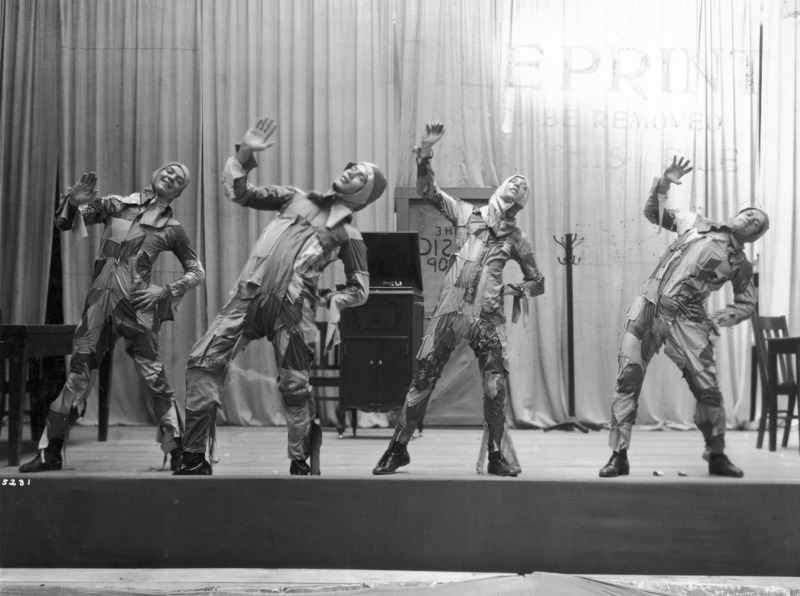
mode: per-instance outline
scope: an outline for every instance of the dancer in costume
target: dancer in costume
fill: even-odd
[[[62,469],[64,443],[70,426],[84,413],[94,371],[119,337],[125,338],[128,353],[134,360],[136,372],[151,400],[158,423],[157,438],[164,453],[170,455],[171,469],[178,469],[182,432],[173,392],[166,377],[158,334],[162,320],[173,320],[175,310],[185,293],[203,282],[205,272],[182,225],[173,218],[172,202],[179,197],[189,182],[189,171],[185,165],[173,161],[153,172],[150,188],[127,196],[111,195],[96,199],[96,176],[94,172],[85,173],[62,201],[56,213],[55,226],[62,231],[71,229],[80,236],[86,236],[85,225],[104,224],[104,229],[91,283],[82,314],[74,336],[70,368],[66,382],[59,396],[51,405],[36,458],[20,467],[20,472],[39,472]],[[185,271],[179,279],[162,287],[151,283],[151,273],[158,256],[165,251],[173,252]]]
[[[222,404],[228,367],[235,356],[248,342],[265,337],[273,344],[279,372],[279,385],[288,433],[288,451],[291,475],[309,475],[315,463],[307,461],[312,452],[312,445],[322,440],[319,428],[314,422],[315,406],[309,383],[309,371],[318,331],[314,321],[320,296],[317,285],[321,272],[337,258],[343,262],[346,282],[340,290],[321,294],[334,330],[342,309],[363,304],[368,297],[369,281],[365,246],[361,235],[351,224],[352,215],[380,197],[386,186],[385,177],[376,165],[366,162],[350,163],[326,193],[305,192],[290,186],[251,186],[246,177],[257,166],[252,153],[264,150],[273,144],[269,140],[277,126],[272,119],[263,119],[246,132],[235,156],[228,159],[221,179],[225,195],[239,205],[253,209],[278,211],[277,217],[263,230],[238,278],[230,299],[191,351],[186,372],[186,432],[183,461],[177,475],[207,475],[212,473],[211,457],[217,410]]]
[[[638,400],[648,363],[663,345],[666,354],[681,370],[696,401],[695,422],[703,434],[706,446],[704,454],[710,474],[742,478],[743,472],[724,455],[726,422],[723,398],[717,383],[714,353],[714,344],[719,335],[719,327],[730,327],[751,317],[756,307],[756,293],[752,278],[753,269],[744,252],[744,244],[756,240],[766,233],[769,223],[767,213],[756,208],[743,209],[725,224],[717,223],[695,212],[666,208],[667,193],[671,184],[681,184],[680,179],[692,170],[689,161],[675,157],[660,178],[656,178],[645,206],[644,215],[651,222],[679,235],[663,256],[629,309],[618,358],[619,368],[611,409],[612,418],[609,444],[614,453],[599,474],[602,478],[629,474],[628,449],[637,413]],[[730,282],[734,292],[734,303],[710,316],[706,313],[705,300],[712,292],[720,289],[726,282]]]
[[[418,371],[409,388],[404,405],[388,448],[372,472],[377,475],[391,474],[411,462],[407,445],[424,416],[432,393],[446,363],[459,341],[466,340],[477,356],[483,383],[484,418],[488,453],[488,473],[502,476],[516,476],[520,470],[512,449],[500,449],[509,442],[506,421],[507,382],[504,294],[515,295],[515,311],[531,297],[544,293],[544,278],[537,268],[531,246],[523,233],[517,228],[515,216],[525,206],[529,181],[522,175],[513,175],[498,186],[486,206],[476,207],[448,195],[436,185],[431,164],[432,148],[444,135],[444,125],[430,122],[426,127],[420,147],[416,148],[418,170],[417,191],[454,226],[455,244],[442,289],[417,357]],[[508,260],[515,260],[522,270],[523,280],[520,284],[504,285],[502,279],[503,270]]]

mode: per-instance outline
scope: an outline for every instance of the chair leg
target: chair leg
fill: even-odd
[[[758,428],[757,441],[756,447],[759,449],[763,448],[763,444],[769,410],[768,406],[769,402],[768,392],[767,388],[763,388],[762,393],[761,410]]]
[[[22,354],[14,354],[9,360],[10,373],[8,411],[8,466],[18,466],[20,461],[24,394],[25,390],[25,371],[22,363],[27,363],[27,359],[22,357]]]
[[[758,376],[758,360],[756,346],[751,346],[751,374],[750,397],[750,413],[749,422],[755,420],[757,398]]]
[[[343,437],[346,427],[346,411],[342,407],[340,402],[337,402],[336,409],[335,408],[336,416],[336,426],[339,438]]]
[[[31,440],[38,443],[42,432],[44,428],[49,408],[49,402],[45,395],[44,385],[45,381],[44,378],[42,361],[37,359],[30,359],[28,365],[28,389],[30,412],[30,420]]]
[[[777,394],[773,385],[769,393],[769,451],[776,451],[777,447],[777,419],[778,410],[777,412],[778,403]]]
[[[110,412],[110,390],[113,365],[113,358],[114,346],[112,345],[108,350],[100,365],[98,376],[99,382],[99,387],[98,392],[99,396],[98,413],[98,441],[104,442],[107,441]]]
[[[800,442],[800,394],[797,392],[794,393],[795,403],[797,407],[797,417],[796,415],[798,422],[797,426],[798,428],[798,434],[799,444]]]
[[[769,403],[768,407],[769,411],[769,451],[776,451],[777,445],[777,426],[778,402],[777,379],[778,372],[777,361],[777,352],[769,351],[767,359],[768,359],[767,367],[768,387],[764,390]]]
[[[787,447],[790,435],[797,397],[797,393],[792,393],[788,395],[788,399],[785,422],[785,426],[783,435],[782,446]]]

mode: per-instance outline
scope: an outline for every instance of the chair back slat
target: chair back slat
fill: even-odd
[[[766,358],[767,354],[766,339],[788,337],[788,324],[785,316],[768,317],[764,316],[753,316],[754,333],[756,337],[756,347],[759,360],[759,367],[762,377],[762,382],[767,382],[768,375]],[[777,384],[795,384],[796,372],[794,368],[794,360],[791,354],[779,354],[777,358],[778,377]],[[759,341],[759,334],[762,339]]]

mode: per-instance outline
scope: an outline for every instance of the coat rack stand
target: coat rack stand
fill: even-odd
[[[573,308],[573,292],[572,267],[580,262],[580,258],[574,257],[574,248],[583,242],[584,238],[579,238],[574,234],[568,233],[560,240],[553,236],[554,241],[565,249],[565,259],[559,258],[559,263],[566,266],[567,319],[568,347],[568,418],[544,429],[545,432],[553,430],[579,430],[585,434],[592,430],[600,430],[603,425],[578,419],[575,415],[575,383]]]

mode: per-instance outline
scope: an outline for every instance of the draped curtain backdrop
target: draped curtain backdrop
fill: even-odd
[[[0,2],[0,162],[0,315],[0,322],[20,324],[44,323],[53,224],[52,213],[55,203],[57,167],[60,147],[57,131],[59,120],[58,98],[59,64],[59,7],[57,3],[40,1]]]
[[[800,0],[784,0],[763,5],[763,55],[761,147],[759,195],[771,217],[771,230],[762,240],[760,263],[761,267],[760,284],[762,288],[759,314],[766,316],[787,315],[791,335],[800,335],[800,177],[800,111],[797,104],[800,91]]]
[[[554,242],[570,232],[583,239],[574,271],[577,414],[582,418],[606,422],[616,371],[617,346],[628,305],[672,239],[644,220],[641,211],[652,181],[676,153],[692,160],[696,169],[671,191],[670,205],[695,209],[722,222],[746,205],[763,206],[772,215],[772,229],[748,254],[759,259],[762,314],[788,314],[792,331],[800,333],[800,230],[798,222],[798,1],[562,0],[330,0],[323,2],[176,0],[6,0],[0,8],[0,205],[2,306],[4,322],[41,323],[44,319],[54,195],[87,171],[97,171],[100,193],[129,194],[148,186],[152,171],[168,160],[181,160],[191,169],[191,183],[173,206],[207,268],[206,284],[186,296],[174,322],[165,324],[161,334],[167,369],[179,400],[184,400],[183,371],[189,349],[217,313],[259,233],[272,217],[226,202],[219,186],[221,168],[245,129],[263,115],[277,119],[276,145],[260,155],[251,182],[324,190],[348,160],[371,160],[383,167],[391,184],[385,196],[355,219],[360,230],[395,230],[393,188],[414,185],[415,167],[411,151],[427,121],[441,120],[448,129],[433,158],[438,180],[445,187],[492,187],[516,172],[531,180],[530,201],[517,220],[534,245],[538,265],[546,277],[546,294],[534,300],[529,317],[509,326],[510,418],[517,426],[544,426],[567,417],[567,334],[564,250]],[[264,340],[250,345],[233,364],[224,418],[233,425],[271,425],[283,423],[272,347]],[[428,423],[479,423],[481,412],[477,365],[467,349],[457,350],[435,393]],[[647,371],[639,423],[691,427],[694,402],[675,366],[660,354]],[[721,337],[717,351],[719,376],[731,426],[743,425],[749,412],[750,327],[744,323]],[[90,236],[77,244],[70,233],[62,237],[65,321],[78,321],[101,234],[90,228]],[[111,421],[150,424],[147,402],[121,346],[117,347]],[[164,283],[182,274],[176,258],[163,254],[154,283]],[[711,312],[732,299],[728,289],[708,301]],[[342,275],[336,268],[323,279],[330,288]],[[97,401],[91,398],[86,420],[93,421]],[[361,423],[386,423],[382,416],[366,416]],[[519,279],[519,268],[508,266],[508,281]]]

